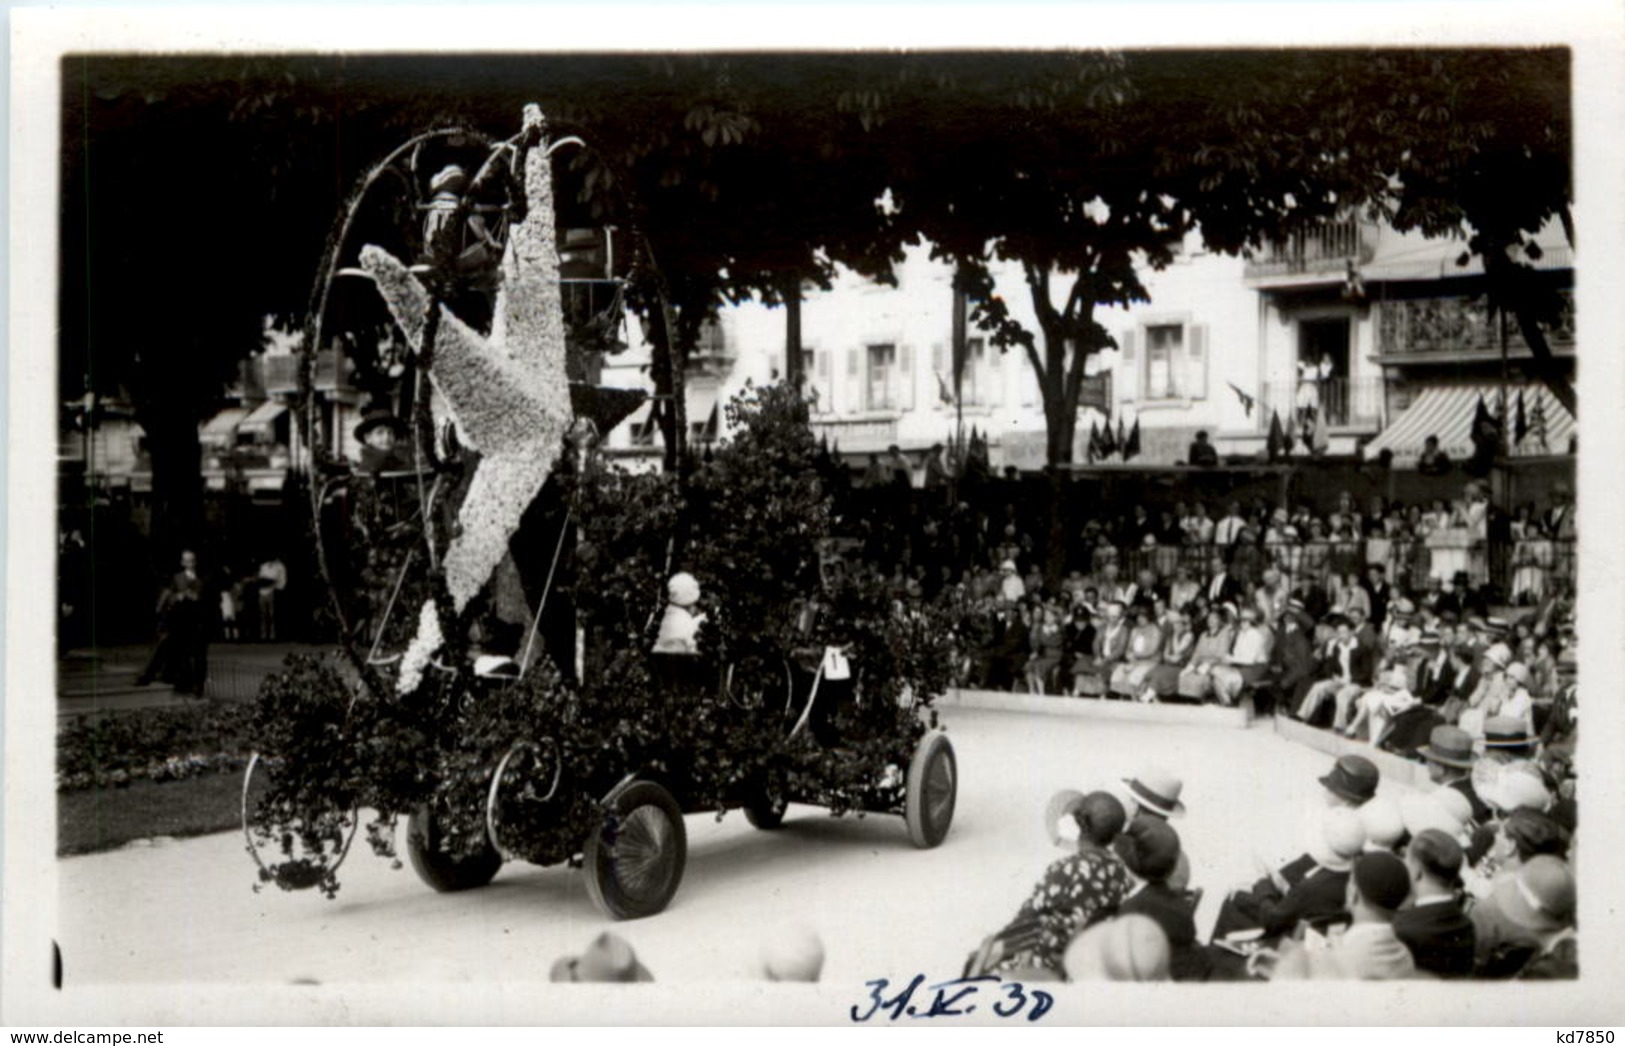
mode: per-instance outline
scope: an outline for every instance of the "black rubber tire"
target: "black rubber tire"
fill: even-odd
[[[788,804],[782,797],[774,798],[765,789],[753,795],[743,806],[744,813],[748,822],[757,829],[766,831],[777,830],[782,826]]]
[[[614,919],[634,919],[654,915],[665,909],[680,885],[686,863],[686,830],[679,805],[667,790],[653,781],[635,781],[615,795],[613,806],[618,826],[607,821],[589,836],[584,851],[589,894],[602,912]]]
[[[427,808],[420,807],[409,818],[407,828],[407,850],[411,866],[422,881],[438,892],[455,892],[484,886],[492,880],[503,863],[502,857],[486,838],[483,842],[483,848],[471,856],[458,856],[446,853],[439,848],[439,838],[433,816]]]
[[[911,842],[920,849],[934,848],[944,840],[951,825],[957,798],[957,765],[952,746],[945,734],[934,730],[924,736],[912,757],[906,778],[905,817]]]

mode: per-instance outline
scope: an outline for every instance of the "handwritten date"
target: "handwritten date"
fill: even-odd
[[[992,1012],[1003,1019],[1024,1016],[1028,1022],[1038,1021],[1052,1009],[1055,998],[1047,992],[1028,989],[1020,982],[1007,982],[993,974],[958,978],[927,986],[925,974],[917,974],[897,994],[887,997],[892,985],[888,979],[882,978],[865,982],[869,994],[866,1013],[863,1004],[851,1006],[849,1015],[854,1023],[865,1023],[880,1014],[892,1021],[968,1016],[977,1012],[983,1003],[975,1001],[979,996]]]

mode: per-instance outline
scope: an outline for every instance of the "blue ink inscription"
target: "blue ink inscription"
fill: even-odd
[[[862,1004],[850,1007],[850,1019],[855,1023],[865,1023],[883,1012],[893,1023],[903,1018],[924,1019],[968,1016],[976,1011],[976,1006],[968,1001],[983,989],[1000,994],[992,1004],[993,1013],[1007,1019],[1023,1016],[1029,1022],[1037,1021],[1053,1008],[1054,998],[1049,992],[1029,990],[1019,982],[1007,982],[993,974],[959,978],[927,986],[925,974],[917,974],[896,995],[887,995],[892,986],[889,979],[881,978],[864,982],[868,992],[866,1013]],[[923,989],[920,1005],[913,998]],[[922,1005],[927,996],[929,992],[929,1005]]]

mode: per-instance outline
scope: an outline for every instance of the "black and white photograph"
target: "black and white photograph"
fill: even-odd
[[[14,11],[2,1021],[11,1026],[724,1024],[1006,1028],[1054,1025],[1619,1025],[1619,882],[1621,502],[1620,11],[1586,3],[1523,11],[1369,5],[953,7],[759,8],[264,8],[228,17],[161,9]]]

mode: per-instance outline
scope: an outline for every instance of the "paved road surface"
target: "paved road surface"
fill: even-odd
[[[1004,925],[1055,853],[1045,838],[1041,810],[1054,791],[1112,781],[1151,759],[1184,773],[1190,813],[1177,823],[1207,895],[1198,921],[1209,924],[1225,887],[1252,877],[1250,850],[1283,857],[1302,852],[1299,827],[1307,810],[1321,802],[1316,781],[1331,759],[1285,741],[1268,731],[1100,723],[1082,719],[956,709],[944,714],[959,757],[962,783],[954,826],[944,846],[928,852],[911,848],[900,818],[832,819],[814,808],[792,807],[786,827],[778,833],[755,832],[740,815],[688,817],[689,863],[681,890],[665,914],[618,927],[660,981],[710,981],[750,978],[760,936],[776,924],[798,919],[819,929],[828,947],[825,981],[855,984],[879,975],[954,974],[982,936]],[[510,865],[486,888],[465,894],[437,895],[359,844],[341,874],[343,887],[334,902],[311,893],[252,892],[253,870],[239,834],[225,834],[60,860],[60,941],[68,978],[77,985],[193,982],[284,985],[297,981],[387,983],[545,980],[551,962],[610,925],[592,904],[577,870]]]

